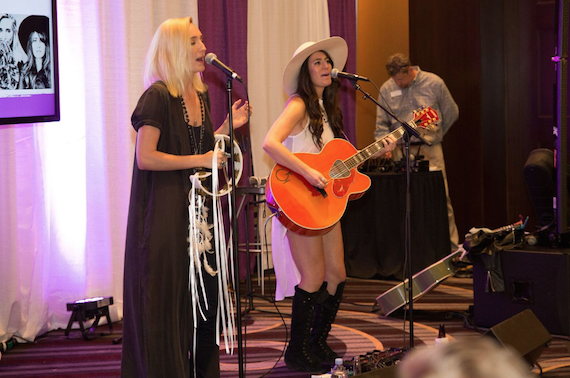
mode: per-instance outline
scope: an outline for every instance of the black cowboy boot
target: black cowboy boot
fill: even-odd
[[[311,325],[311,321],[314,315],[315,300],[318,292],[310,293],[296,286],[292,305],[291,334],[289,344],[285,354],[285,360],[286,366],[290,369],[298,371],[315,372],[323,373],[320,360],[310,351],[309,342]]]
[[[331,329],[331,326],[335,319],[342,299],[342,295],[344,290],[345,282],[341,282],[337,287],[335,295],[328,295],[328,298],[322,302],[316,304],[313,328],[311,332],[310,345],[311,350],[323,363],[334,363],[334,360],[340,356],[331,349],[327,343],[327,338]]]

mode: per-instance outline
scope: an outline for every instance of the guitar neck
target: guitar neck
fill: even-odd
[[[387,139],[390,135],[397,139],[399,139],[404,135],[405,131],[403,126],[401,126],[383,138],[378,140],[366,147],[347,159],[343,162],[346,168],[350,170],[358,166],[376,154],[384,149],[383,140]]]
[[[344,161],[338,161],[329,172],[331,178],[334,179],[344,177],[353,169],[380,152],[384,149],[383,141],[392,135],[397,140],[403,137],[406,132],[404,126],[400,126],[385,137],[376,141],[358,152]],[[439,119],[437,112],[430,107],[415,111],[414,112],[414,119],[407,123],[410,127],[414,127],[418,126],[423,128],[432,127]]]
[[[512,231],[524,229],[528,220],[529,217],[526,218],[523,223],[522,217],[518,222],[508,225],[492,230],[491,231],[492,234],[496,234],[501,233],[506,231],[510,232]]]

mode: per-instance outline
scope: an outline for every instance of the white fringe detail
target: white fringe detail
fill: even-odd
[[[202,275],[202,265],[207,273],[218,278],[218,301],[216,323],[216,344],[220,346],[220,328],[223,332],[225,349],[227,354],[233,354],[237,334],[234,313],[235,294],[229,291],[230,285],[234,287],[233,234],[230,230],[228,243],[226,243],[221,198],[226,194],[230,193],[230,190],[218,192],[219,182],[216,157],[220,149],[224,152],[225,146],[218,137],[212,160],[212,171],[211,175],[212,187],[211,193],[213,200],[213,227],[214,253],[218,269],[215,271],[208,265],[205,253],[210,253],[212,234],[208,228],[207,217],[209,209],[205,205],[206,198],[200,193],[204,193],[200,180],[203,174],[197,173],[189,177],[192,185],[189,195],[189,247],[188,251],[190,258],[189,283],[189,290],[191,294],[192,310],[194,317],[194,329],[198,328],[198,312],[205,321],[206,317],[197,296],[201,291],[207,311],[208,309],[208,302]],[[197,347],[194,337],[193,348],[194,367]],[[230,224],[232,224],[232,217],[231,201],[228,201],[230,218]]]

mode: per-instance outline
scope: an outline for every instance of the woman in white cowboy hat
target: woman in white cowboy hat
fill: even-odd
[[[302,371],[322,371],[321,364],[333,362],[338,355],[329,347],[326,341],[340,304],[346,278],[343,244],[340,223],[335,224],[326,234],[314,236],[300,235],[284,228],[279,221],[274,220],[272,224],[272,250],[277,278],[277,300],[293,295],[291,337],[285,356],[286,365],[291,369]],[[272,126],[265,139],[263,148],[276,162],[303,176],[311,185],[324,189],[328,185],[322,173],[309,166],[293,154],[299,152],[318,153],[327,142],[334,138],[344,138],[342,114],[339,103],[339,82],[330,75],[333,66],[342,69],[346,62],[348,51],[346,42],[341,37],[332,37],[316,42],[306,42],[297,49],[284,70],[283,88],[290,97],[283,112]],[[396,140],[388,139],[386,151],[392,150]]]
[[[45,16],[40,16],[32,15],[24,19],[20,25],[18,35],[21,45],[26,47],[27,62],[23,67],[21,73],[19,87],[21,89],[40,89],[51,88],[51,67],[49,35],[49,19]]]

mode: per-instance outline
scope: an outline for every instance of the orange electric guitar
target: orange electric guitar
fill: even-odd
[[[357,167],[384,148],[382,141],[385,137],[358,151],[347,141],[343,139],[334,139],[328,142],[319,153],[298,153],[294,155],[313,168],[323,173],[329,184],[326,189],[316,188],[306,181],[304,177],[279,164],[273,168],[266,185],[266,201],[268,205],[277,215],[282,224],[291,231],[304,235],[316,235],[325,233],[340,220],[346,209],[348,200],[359,198],[372,185],[369,177],[357,171]],[[414,119],[409,123],[418,127],[427,128],[435,125],[439,118],[436,111],[429,107],[414,111]],[[403,125],[389,134],[398,139],[405,135],[405,130]]]

